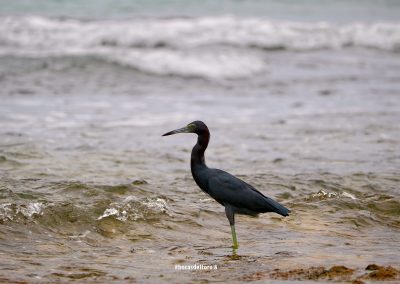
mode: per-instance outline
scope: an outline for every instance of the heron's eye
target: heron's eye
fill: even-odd
[[[188,129],[192,132],[194,132],[196,129],[196,125],[192,123],[192,124],[187,125],[187,129]]]

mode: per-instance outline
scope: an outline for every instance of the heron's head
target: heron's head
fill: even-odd
[[[199,135],[203,134],[204,133],[209,133],[208,126],[207,128],[206,124],[201,121],[195,121],[190,123],[184,127],[168,132],[162,135],[162,136],[166,136],[181,133],[195,133]]]

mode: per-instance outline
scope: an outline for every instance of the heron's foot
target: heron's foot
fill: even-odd
[[[238,255],[237,250],[237,248],[232,248],[232,254],[228,256],[231,260],[239,260],[242,258],[240,257],[242,256]]]

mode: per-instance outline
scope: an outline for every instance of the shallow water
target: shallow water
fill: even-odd
[[[27,15],[22,8],[7,6],[22,13],[1,12],[0,62],[0,282],[66,282],[74,280],[90,282],[141,282],[152,283],[272,281],[333,280],[326,276],[311,278],[297,269],[316,270],[342,265],[355,270],[351,277],[336,280],[349,281],[363,276],[365,267],[372,263],[399,268],[400,182],[400,93],[399,24],[388,21],[396,11],[383,10],[374,16],[359,16],[357,24],[341,17],[343,24],[299,21],[289,13],[279,21],[266,17],[259,17],[249,5],[249,13],[207,17],[203,14],[172,17],[165,10],[160,17],[135,18],[132,22],[119,13],[106,20],[101,16],[83,20],[74,12],[65,19],[43,1],[46,11]],[[258,218],[238,216],[236,226],[240,247],[236,254],[232,254],[230,229],[222,207],[199,190],[192,179],[189,167],[189,156],[196,139],[193,135],[160,136],[164,133],[198,119],[203,120],[211,129],[211,141],[206,154],[207,165],[233,173],[292,210],[288,218],[266,213]],[[176,270],[175,265],[216,265],[216,270]],[[301,275],[287,279],[280,272]],[[142,34],[144,25],[152,27]]]
[[[3,95],[1,107],[1,185],[0,228],[2,277],[8,281],[65,281],[75,279],[106,282],[113,281],[170,282],[214,280],[234,282],[270,278],[262,273],[301,267],[341,265],[360,269],[371,263],[398,266],[400,198],[398,188],[400,178],[398,171],[399,161],[398,100],[396,95],[346,94],[336,91],[332,94],[265,94],[260,91],[241,96],[212,83],[200,84],[196,78],[191,80],[201,88],[189,95],[166,93],[143,95],[128,94],[100,95]],[[189,154],[196,137],[189,135],[161,138],[162,133],[185,124],[195,119],[204,119],[211,129],[212,138],[206,158],[209,165],[230,171],[290,208],[294,214],[284,219],[276,215],[263,215],[256,219],[243,216],[237,217],[237,230],[240,246],[237,259],[231,257],[229,227],[222,208],[198,189],[190,176]],[[175,271],[176,265],[217,265],[218,271]],[[288,84],[280,89],[289,91],[297,89]],[[308,90],[318,89],[315,82]],[[117,67],[112,67],[114,72],[123,72]],[[70,75],[63,74],[60,83]],[[85,78],[90,81],[94,75],[90,74]],[[29,74],[22,77],[30,81]]]

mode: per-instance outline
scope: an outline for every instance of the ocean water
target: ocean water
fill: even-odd
[[[399,269],[400,234],[400,5],[398,1],[154,1],[0,1],[0,282],[11,283],[95,282],[104,283],[201,283],[212,281],[239,283],[257,281],[330,281],[375,280],[365,270],[366,265],[374,263]],[[232,255],[230,229],[222,207],[199,190],[190,175],[189,156],[196,139],[194,135],[160,136],[165,132],[185,125],[194,120],[203,120],[211,129],[211,141],[206,154],[207,164],[233,173],[292,210],[291,216],[284,218],[267,213],[257,218],[238,216],[236,225],[240,248]],[[330,278],[325,273],[314,279],[304,271],[343,265],[355,271]],[[217,270],[176,271],[177,265],[216,265]],[[399,280],[396,273],[387,280]],[[279,274],[289,271],[290,278]]]

